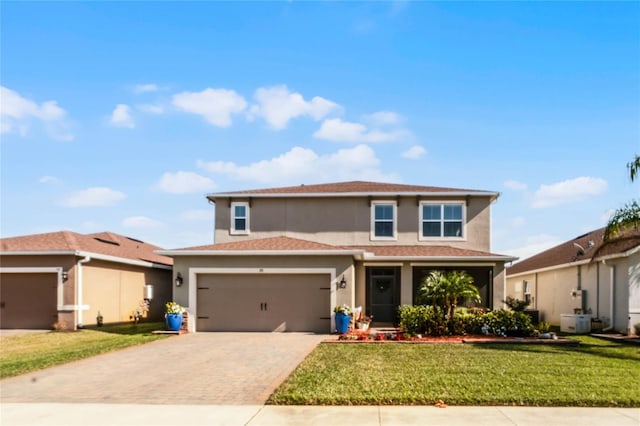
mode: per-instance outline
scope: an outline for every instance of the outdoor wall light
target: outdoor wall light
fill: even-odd
[[[183,284],[184,281],[182,276],[180,272],[178,272],[175,280],[175,284],[178,288],[179,287]]]
[[[62,281],[65,282],[68,280],[68,273],[64,271],[63,271],[61,275]]]
[[[338,284],[338,287],[342,289],[346,288],[347,283],[343,274],[342,278]]]

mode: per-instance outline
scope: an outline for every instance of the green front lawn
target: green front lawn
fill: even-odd
[[[350,344],[326,343],[319,345],[271,397],[268,403],[275,404],[366,405],[381,404],[401,404],[432,405],[439,399],[450,405],[519,405],[542,406],[607,406],[640,407],[640,348],[580,335],[581,346],[512,344],[479,345],[463,344]]]
[[[152,335],[151,331],[165,328],[164,323],[141,323],[136,325],[132,324],[117,325],[81,330],[74,332],[53,332],[0,337],[0,378],[6,378],[57,365],[89,357],[102,353],[165,338],[169,335]]]

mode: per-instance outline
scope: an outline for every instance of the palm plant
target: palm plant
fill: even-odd
[[[616,210],[607,223],[604,234],[602,243],[594,252],[591,257],[592,263],[598,255],[603,252],[606,247],[616,243],[632,240],[636,241],[640,240],[640,206],[637,200],[632,200],[623,207]],[[634,182],[640,175],[640,156],[635,155],[633,160],[627,164],[630,182]]]
[[[418,302],[424,304],[433,305],[441,307],[447,319],[452,319],[456,308],[460,299],[467,301],[480,302],[481,300],[478,288],[473,284],[473,278],[463,271],[453,271],[446,274],[440,271],[433,271],[423,279],[418,294]]]

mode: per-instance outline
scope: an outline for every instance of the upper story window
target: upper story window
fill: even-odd
[[[463,238],[465,209],[463,203],[420,203],[420,239],[445,238]]]
[[[373,201],[371,207],[371,240],[396,240],[397,224],[396,218],[397,212],[397,206],[396,202],[390,201]]]
[[[230,230],[231,234],[249,234],[249,206],[247,202],[231,202],[231,226]]]

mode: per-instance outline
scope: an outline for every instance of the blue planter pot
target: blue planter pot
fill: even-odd
[[[335,316],[335,321],[337,333],[342,334],[343,334],[347,333],[350,321],[350,315],[348,315],[340,313],[336,313]]]
[[[166,322],[168,330],[173,331],[179,331],[181,327],[183,318],[182,314],[166,314]]]

